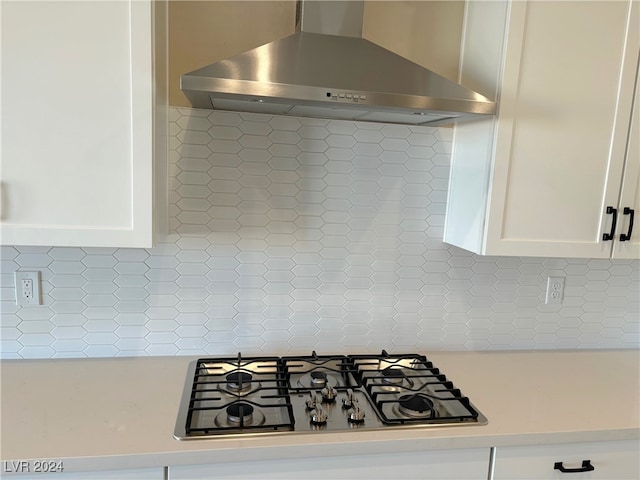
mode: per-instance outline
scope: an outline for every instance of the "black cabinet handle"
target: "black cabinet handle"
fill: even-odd
[[[586,472],[595,470],[595,467],[591,464],[590,460],[583,460],[581,468],[566,468],[563,466],[563,462],[556,462],[554,465],[554,470],[559,470],[563,473],[575,473]]]
[[[623,210],[623,215],[630,215],[629,227],[628,230],[627,234],[621,234],[620,237],[620,241],[629,241],[631,238],[634,222],[634,210],[626,206]]]
[[[611,206],[608,206],[606,212],[608,214],[612,214],[613,216],[612,224],[611,228],[610,233],[605,233],[602,238],[604,242],[605,241],[613,240],[617,222],[617,209]]]

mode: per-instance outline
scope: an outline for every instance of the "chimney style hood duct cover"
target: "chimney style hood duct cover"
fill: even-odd
[[[364,0],[349,1],[315,1],[299,2],[297,32],[288,36],[181,76],[181,88],[194,107],[201,108],[337,119],[418,125],[455,123],[495,114],[495,102],[367,40],[361,38]]]

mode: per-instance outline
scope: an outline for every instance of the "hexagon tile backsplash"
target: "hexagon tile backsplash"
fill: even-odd
[[[442,243],[451,129],[360,123],[171,108],[170,209],[171,234],[154,249],[4,247],[2,251],[2,358],[193,354],[198,355],[267,354],[388,350],[399,351],[571,348],[623,348],[640,346],[640,262],[634,261],[480,257]],[[41,270],[44,306],[23,308],[14,305],[13,276],[14,270]],[[565,298],[562,306],[544,305],[546,276],[566,276]]]

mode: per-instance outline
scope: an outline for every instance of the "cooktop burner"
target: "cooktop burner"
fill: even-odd
[[[232,372],[226,376],[227,383],[227,387],[230,391],[239,392],[245,392],[251,389],[251,385],[252,375],[248,373],[239,371],[237,372]]]
[[[411,394],[407,395],[403,395],[398,399],[397,408],[398,414],[414,418],[430,418],[435,416],[433,408],[433,401],[431,400],[423,394]]]
[[[234,358],[206,358],[195,361],[189,366],[188,379],[176,424],[175,437],[182,440],[212,438],[222,435],[322,432],[330,431],[462,425],[485,425],[488,421],[453,384],[425,356],[416,354],[389,355],[384,349],[380,355],[350,355],[320,356],[313,352],[310,356],[244,358],[240,354]]]

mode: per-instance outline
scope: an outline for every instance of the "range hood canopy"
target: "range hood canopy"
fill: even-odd
[[[349,120],[420,125],[451,124],[495,114],[495,102],[369,41],[362,38],[364,0],[334,1],[298,1],[296,33],[181,76],[181,88],[194,107],[201,108]]]

